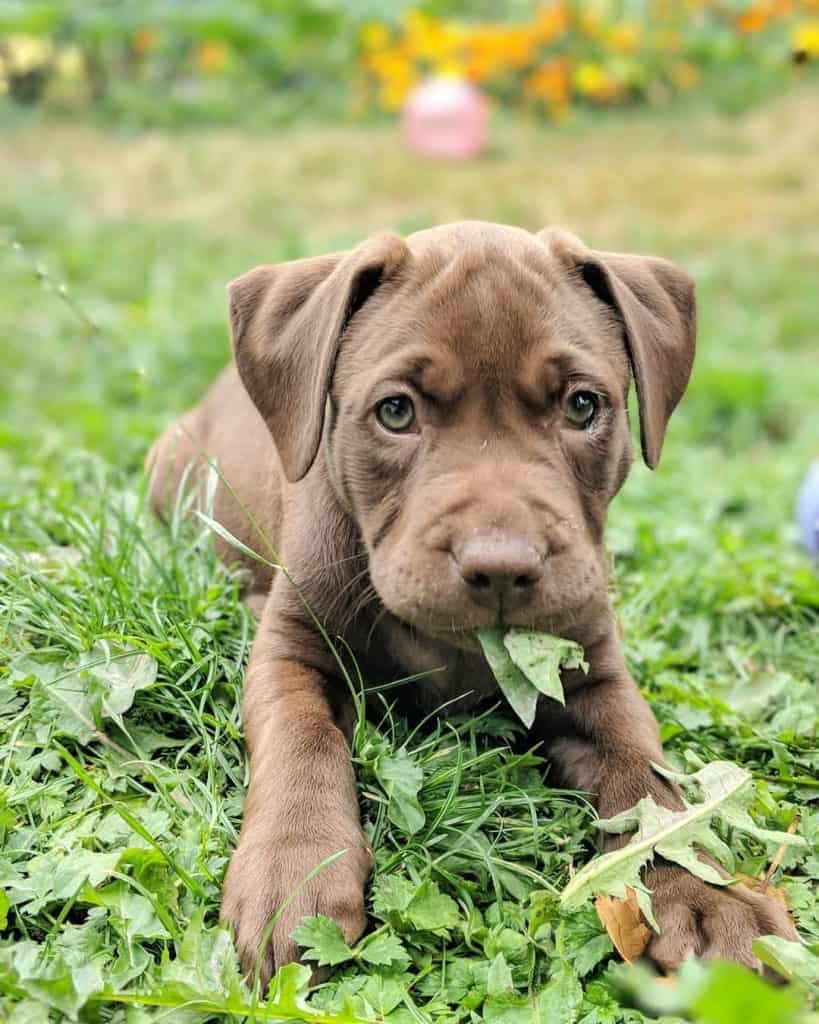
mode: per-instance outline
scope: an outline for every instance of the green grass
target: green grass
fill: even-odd
[[[819,202],[812,167],[819,136],[813,96],[803,91],[737,118],[642,115],[547,129],[521,120],[500,123],[493,154],[464,168],[407,162],[388,128],[295,128],[275,139],[232,132],[117,137],[84,125],[21,123],[0,154],[3,294],[0,316],[4,371],[0,380],[0,873],[0,921],[0,1019],[22,1024],[68,1019],[109,1022],[263,1020],[303,1011],[297,969],[280,978],[274,1014],[241,987],[230,944],[216,925],[221,879],[236,837],[246,776],[239,711],[242,671],[254,630],[234,577],[215,560],[207,531],[178,516],[167,530],[146,513],[140,466],[149,442],[164,423],[197,398],[227,356],[224,283],[251,265],[334,248],[388,226],[402,230],[459,216],[568,225],[593,245],[653,251],[681,260],[699,279],[701,339],[696,373],[655,475],[638,466],[611,512],[612,583],[630,667],[655,708],[672,761],[732,759],[752,771],[757,785],[753,814],[766,827],[786,829],[798,813],[807,847],[788,852],[777,875],[808,943],[819,944],[819,827],[816,726],[819,667],[819,574],[797,545],[792,520],[796,489],[819,449],[815,268],[819,254]],[[603,1024],[686,1017],[711,1024],[809,1020],[807,989],[773,989],[737,968],[690,969],[672,990],[618,967],[592,910],[559,912],[555,896],[594,849],[593,813],[583,798],[545,785],[542,760],[500,710],[475,721],[428,722],[416,730],[392,716],[386,689],[383,720],[359,725],[354,746],[365,824],[378,861],[370,901],[373,929],[328,983],[310,996],[316,1018],[465,1021],[513,1024],[536,1019]],[[412,823],[391,805],[382,779],[396,758],[418,792]],[[761,876],[771,855],[751,840],[729,835],[740,872]]]

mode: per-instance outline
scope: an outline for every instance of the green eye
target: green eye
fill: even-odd
[[[412,400],[404,395],[389,397],[380,402],[376,409],[377,418],[383,427],[391,432],[396,433],[406,432],[415,423],[415,410]]]
[[[588,427],[593,420],[598,410],[599,400],[597,396],[587,391],[577,391],[569,396],[566,403],[566,416],[573,425],[580,428]]]

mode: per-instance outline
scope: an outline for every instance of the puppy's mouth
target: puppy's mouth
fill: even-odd
[[[468,621],[461,624],[451,622],[446,624],[393,613],[394,619],[400,623],[403,628],[417,636],[421,635],[439,644],[443,644],[465,653],[482,654],[483,650],[478,636],[482,631],[497,630],[504,632],[511,629],[539,632],[558,633],[565,625],[565,617],[557,618],[553,616],[534,618],[530,617],[494,615],[483,622]]]

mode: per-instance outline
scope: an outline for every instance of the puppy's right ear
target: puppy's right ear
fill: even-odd
[[[293,482],[303,478],[315,460],[322,433],[326,400],[343,334],[352,317],[387,280],[394,277],[409,257],[409,251],[402,238],[387,233],[370,239],[350,252],[255,268],[229,284],[230,321],[236,364],[245,388],[269,427],[287,478]]]

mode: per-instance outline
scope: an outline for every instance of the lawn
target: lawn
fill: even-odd
[[[609,517],[612,583],[631,670],[656,710],[670,759],[682,769],[725,758],[751,770],[755,779],[754,818],[771,829],[797,825],[807,844],[786,853],[774,877],[808,942],[819,944],[819,789],[816,732],[819,673],[819,572],[797,545],[792,511],[800,481],[819,452],[819,355],[816,270],[819,265],[816,96],[805,87],[735,116],[684,111],[580,116],[559,127],[522,119],[499,120],[491,153],[464,166],[412,163],[396,145],[393,126],[298,126],[263,135],[230,130],[122,135],[34,115],[8,127],[0,153],[3,374],[0,378],[0,925],[0,1019],[19,1024],[75,1019],[130,1024],[270,1019],[524,1022],[535,1019],[593,1024],[688,1019],[714,1024],[813,1021],[809,986],[773,988],[737,967],[688,968],[676,985],[657,986],[643,973],[621,967],[592,907],[567,914],[556,896],[595,849],[594,815],[582,797],[544,784],[544,764],[501,707],[474,722],[455,717],[414,728],[391,715],[387,689],[382,721],[358,724],[355,748],[365,825],[376,853],[369,937],[352,951],[333,947],[333,934],[313,936],[341,964],[305,1004],[303,970],[283,972],[268,1009],[241,986],[229,939],[217,926],[221,877],[236,839],[246,775],[238,710],[243,667],[255,628],[232,574],[215,562],[207,529],[178,517],[166,530],[146,511],[141,462],[154,434],[198,396],[228,356],[224,283],[252,265],[337,249],[385,227],[404,231],[460,217],[568,227],[596,247],[652,252],[679,260],[699,282],[700,344],[694,382],[672,424],[658,472],[637,465]],[[738,872],[762,878],[773,851],[728,831]],[[384,780],[398,770],[407,782],[411,815]]]

